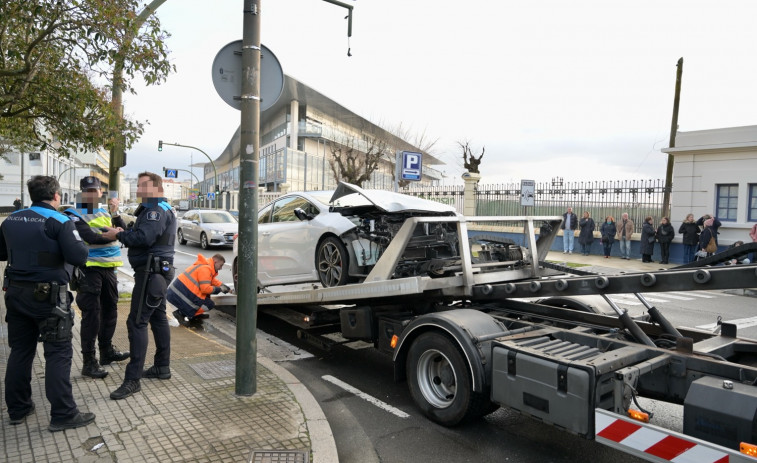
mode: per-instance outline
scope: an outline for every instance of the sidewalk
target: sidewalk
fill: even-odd
[[[104,368],[110,373],[105,379],[94,379],[81,376],[82,360],[79,331],[80,314],[78,310],[73,342],[74,354],[71,376],[74,397],[81,411],[96,413],[96,422],[86,427],[54,433],[49,432],[49,405],[44,394],[44,364],[41,345],[34,363],[32,378],[33,399],[38,409],[23,424],[11,426],[3,394],[0,427],[3,443],[0,460],[11,462],[54,461],[101,462],[267,462],[272,461],[330,463],[337,461],[336,448],[330,428],[320,407],[305,387],[287,371],[270,360],[259,356],[257,367],[257,393],[250,397],[235,396],[235,351],[232,338],[217,330],[196,331],[182,326],[171,327],[171,380],[142,379],[142,391],[127,399],[114,401],[108,395],[122,383],[126,362],[114,363]],[[129,301],[120,301],[119,306],[119,323],[113,343],[122,349],[129,347],[125,323],[129,308]],[[7,323],[0,324],[0,376],[5,377],[8,354]],[[146,367],[152,364],[154,345],[151,332]],[[6,308],[4,298],[0,298],[0,316],[4,320]]]

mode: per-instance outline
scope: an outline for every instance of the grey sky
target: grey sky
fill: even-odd
[[[459,182],[461,164],[456,142],[468,140],[477,152],[485,145],[481,183],[497,183],[526,178],[545,181],[557,175],[575,181],[665,177],[665,157],[659,150],[668,145],[677,59],[685,58],[679,127],[683,131],[757,124],[757,27],[757,1],[597,1],[531,0],[525,1],[355,0],[351,58],[347,54],[345,9],[319,0],[262,0],[262,42],[276,54],[285,72],[376,123],[390,128],[399,124],[438,139],[435,152],[447,162],[448,182]],[[158,155],[157,140],[198,146],[214,157],[225,147],[240,121],[240,114],[217,97],[211,81],[211,63],[219,48],[242,37],[242,0],[170,0],[157,11],[164,26],[173,36],[167,41],[177,70],[162,87],[138,88],[138,95],[126,97],[126,114],[151,121],[141,141],[129,152],[126,173],[170,167],[189,168],[189,149],[167,147]],[[195,163],[204,158],[196,152]]]

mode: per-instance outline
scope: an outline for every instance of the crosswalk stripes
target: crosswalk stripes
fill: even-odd
[[[702,291],[688,291],[686,292],[674,292],[656,293],[649,295],[642,293],[646,300],[653,303],[666,303],[672,300],[681,301],[690,301],[696,298],[712,299],[718,297],[727,297],[732,296],[732,294],[716,292]],[[641,301],[632,294],[614,294],[608,296],[613,302],[631,306],[642,305]]]

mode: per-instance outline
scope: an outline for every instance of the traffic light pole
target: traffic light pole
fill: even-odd
[[[215,193],[214,208],[217,208],[218,204],[218,194],[220,191],[220,189],[216,167],[213,161],[208,154],[199,148],[194,146],[186,145],[175,143],[163,142],[161,139],[159,142],[159,151],[162,151],[162,145],[169,145],[193,149],[198,151],[205,155],[209,160],[214,171],[215,187]]]

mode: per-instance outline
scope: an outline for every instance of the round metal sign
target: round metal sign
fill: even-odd
[[[242,79],[243,75],[242,66],[242,39],[225,45],[217,54],[212,64],[212,77],[215,89],[221,98],[228,104],[237,110],[241,110]],[[284,78],[282,68],[278,59],[268,48],[261,44],[260,87],[260,110],[265,111],[275,104],[282,92]]]

